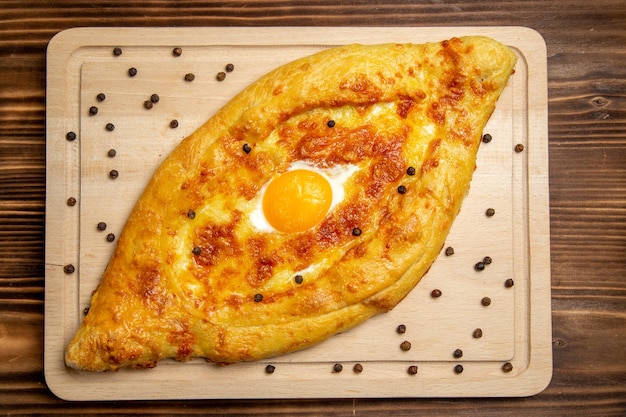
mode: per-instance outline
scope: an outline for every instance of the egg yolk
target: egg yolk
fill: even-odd
[[[299,169],[286,172],[271,181],[265,191],[263,199],[263,211],[269,224],[277,230],[286,233],[292,233],[304,231],[318,224],[326,215],[331,205],[332,199],[332,189],[330,184],[321,174],[308,170]]]

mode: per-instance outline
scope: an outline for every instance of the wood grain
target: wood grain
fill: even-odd
[[[133,415],[359,415],[458,415],[477,414],[499,416],[537,415],[556,416],[569,414],[619,416],[626,414],[626,366],[622,355],[626,347],[626,236],[626,51],[626,8],[621,1],[530,1],[526,2],[488,1],[451,2],[309,1],[301,3],[284,1],[215,2],[211,1],[153,2],[34,1],[18,2],[0,1],[0,197],[0,363],[0,415],[61,414],[86,415],[111,413]],[[48,392],[43,377],[43,279],[45,144],[45,50],[50,37],[64,29],[77,26],[375,25],[449,26],[454,25],[517,25],[533,27],[543,35],[548,45],[550,165],[553,299],[554,375],[551,385],[541,394],[528,399],[460,400],[427,400],[237,401],[94,403],[64,403]]]

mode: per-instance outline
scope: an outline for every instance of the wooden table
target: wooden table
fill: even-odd
[[[623,1],[461,2],[317,1],[299,2],[88,2],[84,1],[16,2],[0,0],[0,239],[0,414],[115,414],[292,415],[468,415],[571,415],[626,415],[626,256],[626,21],[626,6]],[[532,27],[546,39],[548,55],[549,136],[554,375],[549,388],[534,397],[509,399],[381,399],[201,401],[70,403],[57,399],[46,387],[43,373],[45,162],[45,52],[48,41],[62,29],[79,26],[235,26],[239,25],[398,26],[509,25]]]

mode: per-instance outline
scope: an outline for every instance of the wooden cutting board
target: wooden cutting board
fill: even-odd
[[[45,350],[45,373],[48,386],[59,397],[70,400],[237,398],[525,396],[540,392],[548,383],[552,374],[551,339],[546,60],[545,42],[535,31],[520,27],[397,28],[81,28],[60,32],[48,47]],[[76,330],[133,205],[158,164],[181,141],[245,86],[279,65],[332,46],[351,43],[428,42],[464,35],[488,35],[512,47],[521,59],[485,130],[494,140],[482,144],[471,190],[446,242],[455,254],[442,254],[418,287],[392,311],[308,350],[263,361],[220,367],[199,360],[186,363],[163,361],[155,369],[96,374],[74,371],[64,366],[63,350]],[[473,267],[487,256],[493,261],[480,272]],[[149,109],[143,104],[156,94],[159,100]],[[399,347],[405,341],[412,345],[408,352]],[[405,334],[396,332],[400,324],[407,326]],[[268,363],[276,368],[272,374],[265,372]],[[407,370],[414,365],[419,371],[413,376]],[[434,289],[441,290],[441,297],[430,296]],[[354,372],[354,365],[360,364],[363,372]],[[513,149],[519,144],[525,148],[519,153]],[[494,216],[485,214],[492,207]]]

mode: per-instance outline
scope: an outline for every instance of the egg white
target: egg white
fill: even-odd
[[[356,165],[350,164],[336,165],[330,168],[320,168],[309,164],[303,161],[294,161],[285,172],[296,170],[306,170],[314,172],[322,176],[329,182],[332,192],[332,198],[329,213],[339,204],[345,199],[345,184],[360,168]],[[273,227],[272,227],[265,216],[263,209],[263,198],[267,187],[272,180],[269,180],[259,191],[255,197],[250,202],[252,209],[249,215],[250,222],[254,229],[261,232],[276,233],[280,233]]]

